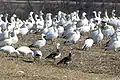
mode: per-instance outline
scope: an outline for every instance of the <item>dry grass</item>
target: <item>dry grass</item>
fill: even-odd
[[[72,52],[76,54],[73,57],[72,63],[67,66],[61,65],[57,66],[56,63],[59,59],[55,61],[53,61],[45,60],[44,58],[53,51],[55,51],[54,46],[55,48],[55,44],[51,45],[49,41],[48,41],[46,46],[44,46],[41,50],[43,54],[43,58],[37,63],[35,63],[28,61],[23,60],[23,58],[19,58],[18,61],[16,58],[12,57],[2,57],[4,56],[0,55],[0,80],[120,80],[119,76],[120,72],[120,52],[116,53],[113,51],[104,51],[103,46],[95,45],[89,50],[85,51],[81,51],[81,46],[82,46],[84,41],[83,41],[85,37],[82,37],[78,43],[70,46],[73,48]],[[23,40],[19,40],[19,43],[14,46],[17,47],[23,45],[29,45],[34,41],[40,38],[40,35],[33,34],[29,34],[28,36],[27,34]],[[58,38],[56,42],[62,43],[61,44],[61,48],[62,46],[61,52],[62,50],[62,56],[61,58],[67,55],[68,55],[69,49],[69,47],[62,44],[64,39]],[[102,41],[104,42],[103,44],[107,41]],[[1,53],[3,53],[2,51]]]

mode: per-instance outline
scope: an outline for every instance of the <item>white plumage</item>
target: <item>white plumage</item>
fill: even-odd
[[[85,50],[88,48],[91,48],[94,42],[92,38],[87,38],[85,41],[83,47],[82,45],[82,50],[86,49]]]
[[[20,52],[23,56],[25,55],[32,54],[33,55],[34,54],[32,50],[28,47],[26,46],[20,46],[22,47],[18,47],[16,50]]]
[[[17,57],[19,56],[17,55],[21,55],[20,54],[17,50],[16,51],[14,47],[7,45],[2,47],[1,46],[0,50],[6,52],[7,54],[16,53]]]
[[[46,42],[45,37],[44,39],[45,35],[46,34],[42,34],[42,40],[38,40],[34,42],[34,43],[29,46],[30,47],[36,47],[40,49],[41,47],[45,46]]]

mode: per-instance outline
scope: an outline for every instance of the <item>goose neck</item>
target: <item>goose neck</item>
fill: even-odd
[[[42,15],[39,16],[41,21],[44,20]]]
[[[97,14],[95,10],[94,13],[95,18],[97,18]]]

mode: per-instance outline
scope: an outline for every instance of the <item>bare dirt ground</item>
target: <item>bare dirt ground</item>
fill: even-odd
[[[63,45],[63,39],[59,38],[55,41],[58,42],[61,44],[62,57],[59,59],[55,61],[45,60],[44,58],[49,54],[54,51],[55,51],[56,44],[51,44],[50,41],[47,41],[47,45],[42,48],[41,50],[43,54],[43,56],[42,58],[39,62],[35,63],[31,62],[33,61],[28,61],[27,58],[21,58],[21,56],[18,60],[14,57],[8,56],[10,57],[3,57],[3,55],[0,55],[0,80],[120,80],[120,76],[119,78],[120,72],[120,52],[108,51],[104,51],[104,44],[107,42],[104,40],[102,41],[102,45],[95,45],[90,49],[86,51],[82,51],[81,48],[84,42],[85,37],[81,37],[80,41],[76,44],[71,45],[72,49],[73,47],[72,53],[76,54],[72,57],[72,64],[71,62],[68,66],[62,65],[58,65],[57,67],[56,63],[63,57],[68,55],[69,50],[68,46]],[[41,38],[42,37],[38,34],[31,34],[24,36],[24,38],[22,41],[20,37],[18,44],[15,45],[15,47],[21,46],[24,45],[30,45],[32,42],[37,40]],[[0,52],[2,54],[5,52]]]

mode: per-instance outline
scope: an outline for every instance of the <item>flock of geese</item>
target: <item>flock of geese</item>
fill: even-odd
[[[48,40],[50,40],[52,44],[56,44],[57,45],[56,50],[56,52],[52,53],[45,57],[45,59],[50,59],[48,58],[55,60],[60,57],[61,57],[60,44],[62,43],[56,42],[57,37],[58,38],[63,38],[64,40],[63,44],[77,44],[77,43],[85,33],[89,33],[89,35],[85,40],[84,38],[84,43],[82,47],[81,46],[81,50],[86,50],[89,48],[90,48],[95,44],[101,43],[103,39],[108,40],[108,41],[105,46],[105,50],[111,50],[118,51],[118,50],[120,47],[120,17],[119,17],[115,14],[115,10],[112,10],[111,16],[108,16],[107,10],[105,10],[104,15],[105,16],[101,16],[102,13],[101,12],[93,11],[94,16],[88,19],[86,15],[88,14],[85,12],[82,13],[80,17],[79,13],[80,15],[79,10],[77,10],[68,14],[64,12],[60,11],[55,15],[54,16],[50,13],[46,13],[46,16],[41,10],[38,14],[31,11],[29,14],[28,18],[26,20],[22,20],[15,15],[14,13],[8,22],[8,14],[0,14],[0,50],[8,54],[6,55],[11,55],[12,53],[16,53],[16,57],[19,58],[20,55],[27,56],[28,54],[32,54],[32,56],[34,59],[35,62],[36,58],[40,58],[42,57],[42,53],[40,49],[46,45]],[[20,38],[23,39],[25,35],[31,34],[35,34],[38,33],[41,35],[41,39],[38,40],[33,42],[33,43],[28,46],[21,45],[20,47],[15,48],[12,46],[19,42],[19,38],[18,36],[22,36]],[[61,64],[62,63],[67,65],[72,59],[71,58],[73,54],[71,50],[73,49],[71,47],[70,50],[69,54],[58,62],[57,61],[57,65]],[[34,47],[39,49],[40,50],[31,49],[31,47]]]

